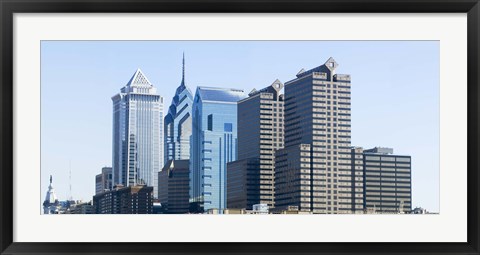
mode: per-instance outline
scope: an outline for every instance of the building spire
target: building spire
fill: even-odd
[[[185,53],[183,52],[182,67],[182,83],[180,84],[184,85],[185,83],[185,79],[184,81],[185,77]]]
[[[178,100],[178,96],[180,93],[186,89],[185,82],[185,54],[183,51],[182,66],[182,78],[180,86],[177,88],[176,92],[176,96],[174,98],[174,100],[177,100],[178,103]]]
[[[50,175],[50,184],[52,184],[52,175]]]

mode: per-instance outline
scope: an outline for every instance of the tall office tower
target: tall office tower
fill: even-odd
[[[163,213],[174,214],[189,213],[189,160],[168,160],[163,169],[159,174],[158,178],[159,182],[158,186],[159,194],[158,199],[161,204]]]
[[[153,187],[149,187],[144,185],[133,185],[126,187],[120,184],[115,186],[109,191],[95,195],[93,198],[94,214],[153,214]]]
[[[190,158],[190,138],[192,131],[192,113],[193,97],[191,91],[185,86],[185,58],[183,58],[182,79],[180,86],[176,90],[175,96],[173,98],[164,122],[165,152],[165,163],[169,160],[182,160]]]
[[[285,148],[277,151],[276,157],[275,196],[275,208],[284,210],[291,206],[298,206],[299,210],[325,214],[350,213],[352,201],[350,147],[351,130],[350,123],[350,75],[336,74],[338,64],[333,58],[329,58],[324,64],[308,71],[301,70],[295,79],[285,83]]]
[[[386,213],[411,213],[411,156],[399,155],[393,154],[393,149],[387,148],[375,147],[375,148],[363,151],[364,188],[364,206],[367,212]]]
[[[280,92],[284,86],[278,79],[272,85],[258,91],[256,89],[249,93],[249,97],[238,102],[238,160],[227,164],[227,204],[228,208],[242,208],[251,210],[255,204],[266,204],[269,208],[274,208],[274,180],[275,158],[275,151],[283,147],[283,115],[284,97]]]
[[[95,186],[96,189],[95,194],[98,194],[103,192],[106,190],[110,190],[113,186],[113,179],[112,168],[110,167],[103,167],[101,173],[97,175],[96,174],[95,181],[96,185]]]
[[[192,111],[193,115],[192,124],[190,171],[190,196],[191,210],[195,212],[202,212],[211,209],[218,209],[222,210],[226,208],[226,171],[227,163],[236,160],[237,156],[237,102],[245,97],[243,90],[205,87],[198,87],[196,93]]]
[[[155,87],[153,86],[139,68],[126,85],[121,90],[121,92],[112,97],[113,105],[113,174],[113,180],[114,184],[121,184],[125,186],[144,184],[154,187],[154,196],[156,196],[158,187],[157,183],[158,173],[163,166],[163,97],[158,94]]]

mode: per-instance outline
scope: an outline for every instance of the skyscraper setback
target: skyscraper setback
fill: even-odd
[[[285,108],[284,112],[285,130],[285,148],[278,150],[276,154],[275,199],[275,208],[280,209],[285,209],[289,206],[298,206],[300,211],[310,211],[314,213],[350,213],[352,201],[350,146],[351,141],[350,94],[350,75],[336,74],[338,64],[333,58],[329,58],[324,64],[308,71],[302,70],[298,73],[296,78],[285,83]]]
[[[119,93],[112,97],[113,105],[113,160],[113,185],[120,184],[127,186],[142,184],[154,187],[154,196],[156,196],[158,187],[157,183],[158,173],[163,166],[163,97],[158,94],[156,89],[139,68]]]
[[[192,112],[193,98],[192,94],[185,83],[185,57],[183,54],[182,67],[182,79],[180,85],[177,89],[165,119],[165,165],[160,173],[158,173],[158,199],[162,206],[163,213],[186,213],[189,209],[189,174],[190,152],[190,139],[192,132]]]
[[[165,142],[165,163],[169,160],[188,160],[190,157],[190,137],[192,133],[192,113],[193,97],[191,92],[185,84],[185,57],[183,57],[182,66],[182,78],[180,86],[177,89],[167,113],[164,124],[165,126],[164,130]]]

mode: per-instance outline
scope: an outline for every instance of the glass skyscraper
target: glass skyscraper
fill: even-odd
[[[183,58],[182,79],[180,86],[176,90],[175,96],[173,98],[164,122],[165,148],[165,163],[169,160],[188,160],[190,157],[190,137],[192,133],[192,111],[193,97],[191,91],[185,86],[185,58]]]
[[[190,139],[192,132],[192,113],[193,97],[191,91],[185,86],[185,58],[183,55],[182,68],[182,80],[180,85],[176,90],[164,122],[165,148],[165,165],[162,170],[158,175],[159,184],[158,191],[158,199],[162,206],[163,213],[189,213],[189,180],[190,146]]]
[[[243,90],[205,87],[198,87],[196,91],[192,112],[193,113],[192,124],[191,150],[190,169],[190,201],[193,211],[199,212],[206,211],[210,209],[225,209],[227,197],[226,194],[226,171],[227,163],[236,160],[237,156],[237,102],[245,97]]]
[[[113,137],[112,141],[113,149],[112,155],[113,159],[113,180],[114,184],[121,184],[127,186],[142,184],[154,187],[154,196],[157,196],[157,184],[158,172],[163,168],[163,97],[159,95],[154,87],[139,68],[126,85],[121,90],[121,92],[112,97],[113,105]]]

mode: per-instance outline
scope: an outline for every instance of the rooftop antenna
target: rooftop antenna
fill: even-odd
[[[69,162],[69,200],[73,200],[72,196],[72,192],[71,177],[71,159]]]

